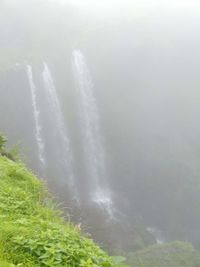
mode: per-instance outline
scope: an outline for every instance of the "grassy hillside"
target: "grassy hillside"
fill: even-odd
[[[129,260],[128,260],[131,266],[138,267],[200,267],[200,255],[189,243],[173,242],[175,243],[160,245],[156,245],[135,253],[129,255]]]
[[[23,267],[43,266],[58,267],[66,266],[67,267],[100,267],[123,266],[116,263],[114,264],[112,259],[103,251],[89,239],[79,232],[77,228],[71,224],[65,222],[60,216],[59,212],[54,209],[52,203],[44,189],[42,183],[30,172],[21,164],[8,159],[0,155],[0,267],[10,267],[14,266]]]
[[[6,139],[0,135],[0,267],[98,267],[125,267],[124,258],[120,257],[111,258],[91,240],[86,237],[78,228],[69,222],[63,220],[60,211],[56,210],[52,201],[40,180],[35,177],[23,164],[15,162],[13,154],[6,152],[5,147]],[[178,242],[169,244],[152,246],[138,252],[129,254],[128,259],[131,266],[136,267],[200,267],[200,255],[190,244]]]

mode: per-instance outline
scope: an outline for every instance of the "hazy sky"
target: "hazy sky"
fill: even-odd
[[[155,11],[153,10],[160,11],[165,11],[174,9],[175,10],[187,12],[200,12],[200,1],[196,0],[49,0],[52,1],[59,1],[64,4],[70,4],[80,8],[83,11],[95,16],[101,15],[105,16],[109,15],[114,16],[134,15],[144,15],[148,12]]]
[[[61,2],[66,3],[70,3],[76,5],[83,6],[97,7],[101,7],[105,6],[114,8],[118,6],[118,7],[122,7],[126,6],[131,7],[129,6],[135,7],[136,5],[139,6],[144,6],[161,5],[172,6],[177,7],[175,6],[181,7],[179,6],[194,7],[200,7],[200,2],[197,0],[60,0]]]

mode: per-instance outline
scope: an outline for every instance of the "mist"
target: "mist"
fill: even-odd
[[[0,130],[7,135],[11,146],[19,142],[23,159],[33,171],[46,182],[55,199],[65,210],[66,214],[71,214],[73,222],[83,224],[87,232],[91,234],[95,240],[114,253],[125,251],[135,251],[152,244],[177,240],[189,242],[200,250],[200,163],[200,126],[198,122],[200,111],[200,81],[199,77],[200,61],[200,37],[198,33],[200,24],[200,3],[196,0],[155,1],[103,0],[59,0],[5,0],[0,2]]]

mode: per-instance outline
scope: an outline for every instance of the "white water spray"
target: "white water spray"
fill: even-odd
[[[146,228],[147,231],[155,237],[157,244],[164,244],[165,242],[165,241],[162,231],[161,231],[156,228],[152,227],[150,227]]]
[[[80,112],[82,127],[83,142],[85,155],[86,165],[89,178],[90,198],[93,202],[97,204],[111,214],[112,214],[113,207],[111,195],[109,188],[107,184],[107,177],[105,163],[105,158],[101,135],[100,126],[99,114],[97,106],[96,100],[93,93],[93,85],[91,77],[86,63],[83,54],[78,50],[73,51],[73,65],[75,78],[77,81],[77,85],[79,94],[80,104]]]
[[[37,144],[38,150],[39,160],[42,168],[44,168],[46,164],[45,157],[44,146],[44,142],[42,136],[42,128],[40,124],[40,111],[38,107],[37,100],[36,86],[35,85],[33,80],[33,76],[32,67],[29,65],[27,65],[26,68],[27,75],[30,87],[31,93],[32,105],[34,118],[35,126],[35,136]]]
[[[54,83],[52,76],[47,64],[45,62],[44,64],[44,69],[42,75],[44,83],[45,95],[47,97],[49,109],[54,126],[54,130],[56,131],[55,137],[58,144],[59,156],[59,158],[61,162],[66,173],[66,177],[68,181],[69,188],[77,202],[79,202],[78,200],[78,196],[76,188],[75,180],[72,169],[72,153],[70,147],[70,143],[65,125],[64,118],[61,106]]]

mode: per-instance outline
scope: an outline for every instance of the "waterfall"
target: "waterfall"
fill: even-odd
[[[157,244],[163,244],[165,243],[165,239],[162,231],[156,228],[152,227],[149,227],[145,229],[147,230],[147,231],[155,237]]]
[[[78,194],[76,188],[75,180],[74,175],[72,169],[72,153],[70,147],[70,143],[65,125],[65,122],[60,102],[52,76],[47,64],[45,62],[44,65],[44,69],[42,73],[43,80],[44,84],[45,96],[48,102],[49,112],[51,118],[53,122],[53,127],[52,131],[55,131],[55,140],[51,140],[57,144],[57,146],[56,150],[58,155],[57,156],[64,170],[64,173],[66,176],[69,188],[73,196],[77,203],[78,202],[79,202],[78,198]]]
[[[39,159],[41,167],[44,168],[46,164],[45,158],[44,147],[44,142],[42,136],[42,128],[40,124],[40,111],[38,107],[37,100],[36,86],[35,85],[33,79],[33,75],[32,68],[30,65],[26,65],[26,70],[30,87],[31,93],[32,105],[34,118],[35,126],[35,136],[37,144],[38,150]]]
[[[89,179],[88,184],[90,201],[91,201],[102,207],[107,210],[111,214],[112,212],[112,200],[110,191],[107,182],[107,178],[105,162],[105,158],[101,135],[99,114],[97,106],[96,100],[93,93],[93,85],[91,77],[86,63],[83,54],[78,50],[73,51],[73,66],[75,79],[77,83],[79,97],[80,109],[80,116],[82,127],[82,134],[85,157],[87,171]]]

